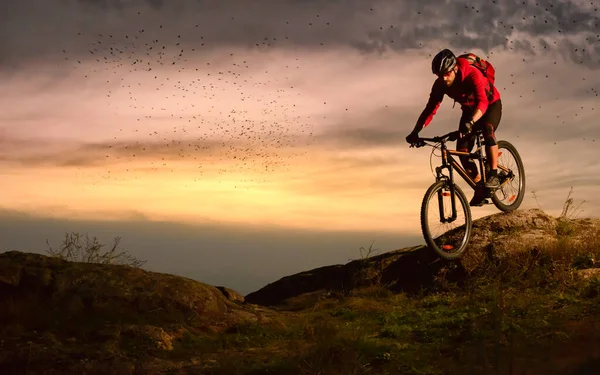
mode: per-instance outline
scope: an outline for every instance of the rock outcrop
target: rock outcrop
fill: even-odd
[[[236,292],[226,288],[222,289],[187,278],[147,271],[129,266],[67,262],[63,260],[38,254],[11,251],[0,254],[0,305],[32,306],[30,313],[37,314],[41,305],[48,311],[60,311],[60,319],[76,319],[82,315],[89,319],[91,315],[104,316],[117,315],[123,319],[136,319],[142,314],[148,317],[153,316],[163,322],[176,322],[184,320],[194,319],[198,327],[208,330],[223,330],[241,320],[258,318],[246,312],[243,306],[243,298]],[[9,320],[18,318],[5,309],[0,314],[0,322],[5,325]],[[40,321],[34,318],[31,322]]]
[[[5,374],[27,372],[31,374],[94,373],[118,373],[131,374],[135,372],[128,357],[172,351],[176,342],[180,342],[191,332],[195,337],[217,335],[241,324],[259,324],[270,319],[271,311],[244,304],[241,294],[227,288],[219,288],[183,277],[147,271],[129,266],[70,262],[39,254],[11,251],[0,254],[0,373]]]
[[[446,274],[447,280],[458,281],[465,279],[467,274],[476,270],[485,262],[495,259],[510,256],[516,251],[533,251],[545,244],[554,243],[566,237],[575,242],[600,231],[600,219],[588,219],[564,220],[552,217],[537,209],[531,209],[491,215],[473,221],[472,234],[467,252],[459,261],[453,262],[441,259],[425,245],[399,249],[365,259],[354,260],[344,265],[335,265],[323,267],[287,276],[245,296],[246,303],[272,306],[283,304],[288,299],[300,296],[307,293],[318,293],[345,292],[377,281],[391,290],[410,293],[422,291],[432,287],[441,270],[453,264],[457,267],[450,267],[451,271]],[[563,233],[565,225],[569,228],[569,233]]]

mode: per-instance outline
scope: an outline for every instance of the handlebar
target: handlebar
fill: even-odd
[[[411,144],[409,148],[417,148],[425,146],[429,142],[439,143],[447,141],[453,141],[457,140],[460,136],[459,130],[456,130],[443,135],[429,138],[419,137],[417,142]],[[481,130],[476,130],[474,134],[481,133]]]
[[[413,147],[418,148],[427,145],[426,141],[427,142],[431,142],[438,143],[444,142],[448,140],[454,140],[458,139],[459,135],[459,131],[453,131],[443,135],[430,138],[420,137],[419,137],[417,142],[413,143],[411,143],[410,147],[413,148]]]

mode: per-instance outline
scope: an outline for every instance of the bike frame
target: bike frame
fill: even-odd
[[[466,171],[453,156],[467,156],[469,160],[478,161],[480,171],[484,171],[484,161],[487,159],[483,156],[482,149],[482,135],[479,130],[476,135],[476,147],[474,152],[463,152],[455,150],[450,150],[446,145],[449,136],[456,132],[452,132],[440,137],[428,138],[420,138],[421,141],[441,142],[442,162],[440,166],[436,167],[436,182],[442,180],[448,180],[452,206],[452,215],[449,219],[445,217],[443,209],[443,197],[444,193],[440,190],[438,196],[440,215],[440,221],[443,223],[449,223],[455,221],[457,216],[455,198],[456,195],[454,185],[454,171],[455,169],[458,173],[472,189],[476,188],[478,183],[475,182]],[[485,183],[487,178],[486,173],[481,173],[481,183]],[[443,169],[448,169],[448,176],[444,175],[442,172]],[[507,170],[503,167],[499,166],[500,169]]]
[[[465,180],[472,189],[476,188],[477,184],[466,171],[453,156],[467,156],[469,160],[477,161],[479,165],[480,171],[484,171],[484,162],[487,158],[483,157],[482,148],[481,135],[479,133],[476,137],[476,148],[474,152],[463,152],[449,149],[446,145],[446,140],[442,140],[442,164],[438,167],[436,167],[436,182],[446,177],[441,173],[442,169],[448,169],[449,173],[450,182],[454,184],[453,170],[456,170],[461,177]],[[487,181],[487,177],[485,173],[481,173],[482,180],[483,184]],[[453,185],[451,187],[452,191],[454,191]]]

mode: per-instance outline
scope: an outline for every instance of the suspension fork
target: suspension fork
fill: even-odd
[[[440,220],[441,223],[450,223],[456,220],[457,216],[455,197],[456,193],[455,188],[453,181],[453,171],[452,164],[448,162],[447,153],[447,149],[444,142],[442,145],[442,165],[436,168],[436,180],[439,181],[443,179],[446,180],[446,184],[448,185],[449,194],[451,198],[451,202],[452,214],[450,218],[445,217],[443,200],[443,196],[448,193],[443,192],[443,189],[438,190],[438,197]],[[448,169],[449,177],[442,175],[442,169]]]

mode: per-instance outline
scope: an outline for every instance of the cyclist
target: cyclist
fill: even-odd
[[[484,137],[490,171],[485,186],[480,183],[481,179],[476,164],[464,156],[460,156],[461,162],[466,171],[477,184],[474,195],[470,202],[470,206],[482,206],[484,200],[500,183],[497,174],[498,148],[495,133],[502,117],[502,105],[499,92],[488,80],[479,69],[469,64],[467,60],[461,57],[457,58],[451,50],[445,48],[432,59],[432,73],[439,77],[434,81],[427,104],[419,117],[413,131],[405,138],[408,143],[413,144],[417,142],[419,132],[431,122],[445,95],[453,99],[461,104],[462,114],[459,125],[456,151],[469,152],[473,149],[475,142],[475,135],[472,130],[482,129]]]

